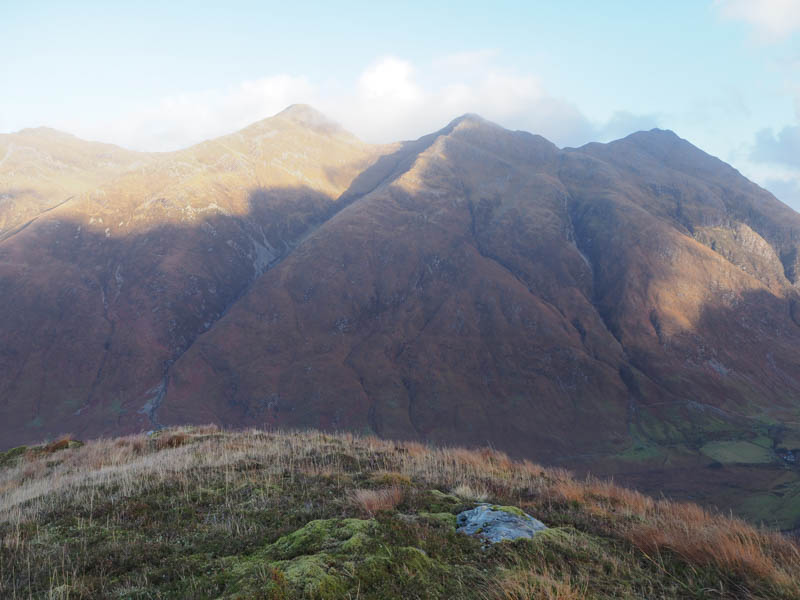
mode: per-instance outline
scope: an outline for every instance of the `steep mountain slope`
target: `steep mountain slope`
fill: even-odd
[[[83,436],[155,428],[163,424],[204,423],[357,429],[385,436],[464,444],[489,443],[520,456],[615,476],[649,490],[715,503],[784,528],[800,525],[800,475],[793,450],[800,450],[798,261],[800,216],[721,162],[667,131],[640,132],[617,142],[560,150],[539,136],[509,131],[470,114],[419,140],[380,148],[363,144],[308,107],[296,106],[244,130],[176,153],[147,156],[142,164],[44,214],[0,241],[0,396],[4,446],[66,430]]]
[[[46,433],[67,430],[95,435],[116,430],[135,430],[157,426],[148,418],[164,393],[164,376],[171,363],[236,300],[254,279],[336,209],[336,199],[378,154],[307,107],[297,106],[235,134],[165,155],[53,210],[0,243],[0,319],[4,344],[0,352],[0,391],[4,446]]]
[[[774,424],[794,421],[800,385],[792,374],[799,357],[800,330],[793,319],[796,296],[789,257],[796,251],[798,215],[724,165],[666,131],[638,134],[614,144],[561,151],[539,137],[506,131],[472,116],[453,122],[375,189],[329,221],[278,267],[261,278],[237,305],[175,365],[160,414],[165,423],[215,422],[367,429],[386,436],[410,436],[452,444],[486,440],[520,455],[626,477],[643,487],[732,505],[748,494],[779,487],[786,496],[767,496],[745,510],[769,518],[759,502],[786,507],[781,524],[794,524],[799,516],[791,506],[799,490],[796,472],[786,470],[774,449],[797,439]],[[756,458],[724,455],[730,449],[753,451]],[[731,497],[720,497],[723,481],[730,485]]]
[[[337,215],[267,276],[261,278],[247,296],[174,367],[166,403],[160,413],[166,422],[195,419],[364,428],[369,427],[381,435],[421,436],[441,441],[503,440],[504,445],[551,453],[564,449],[561,432],[571,427],[584,431],[599,420],[607,426],[599,436],[592,435],[592,444],[624,440],[625,387],[617,381],[618,344],[603,328],[579,284],[591,276],[576,246],[563,235],[561,216],[565,210],[560,183],[550,174],[559,154],[546,140],[511,134],[473,117],[453,123],[415,157],[407,169]],[[544,275],[549,271],[541,259],[560,268],[546,295],[530,289],[534,286],[494,257],[481,238],[495,239],[487,219],[487,203],[495,199],[504,204],[497,209],[518,225],[517,239],[534,245],[522,259]],[[569,321],[584,315],[598,359],[585,352],[579,331]],[[552,426],[532,437],[531,424],[550,420]],[[609,391],[603,399],[596,396],[596,385]],[[561,304],[571,311],[564,316],[559,310]]]
[[[16,229],[23,226],[42,212],[53,208],[114,178],[127,171],[142,167],[152,159],[153,155],[129,151],[112,145],[83,141],[71,135],[47,128],[25,129],[15,134],[0,134],[0,240],[8,236]]]

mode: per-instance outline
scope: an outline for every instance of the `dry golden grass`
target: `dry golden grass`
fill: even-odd
[[[668,551],[676,554],[692,565],[714,565],[723,570],[735,573],[744,578],[755,577],[771,581],[778,586],[797,586],[797,571],[800,567],[800,548],[783,535],[758,529],[739,519],[709,511],[695,504],[677,502],[664,499],[656,501],[636,491],[621,487],[610,482],[589,478],[583,482],[564,477],[555,481],[552,490],[561,499],[579,504],[591,514],[604,517],[629,517],[615,520],[617,533],[642,551],[649,560],[658,561],[662,552]]]
[[[561,576],[551,573],[547,568],[540,573],[535,573],[525,570],[505,570],[501,578],[494,582],[492,588],[487,594],[487,599],[494,600],[583,600],[587,598],[586,591],[587,585],[574,585],[569,574]]]
[[[610,481],[600,480],[591,477],[579,482],[566,473],[560,473],[553,484],[553,490],[556,495],[567,502],[575,502],[591,508],[594,513],[600,515],[612,513],[619,515],[641,515],[650,514],[654,509],[654,503],[653,499],[637,491],[619,486]]]
[[[453,494],[461,498],[478,502],[484,502],[489,499],[490,495],[488,491],[484,488],[479,488],[465,483],[456,486],[451,490]]]
[[[392,510],[403,502],[406,493],[404,488],[397,486],[377,489],[358,489],[352,492],[352,501],[362,510],[371,516],[375,515],[378,511]]]
[[[50,443],[45,445],[41,450],[46,453],[51,453],[68,448],[73,439],[72,434],[64,434],[57,439]]]
[[[160,450],[168,448],[177,448],[189,442],[191,438],[188,434],[181,432],[170,432],[158,437],[156,441],[156,448]]]
[[[733,571],[743,576],[755,576],[770,580],[779,585],[785,586],[790,584],[800,565],[800,554],[796,545],[783,536],[757,530],[741,520],[711,513],[696,505],[663,500],[654,504],[653,510],[646,514],[647,520],[623,532],[626,538],[648,555],[656,554],[668,550],[680,555],[687,563],[699,565],[714,564],[724,569]]]
[[[349,499],[368,515],[395,508],[406,499],[408,482],[449,490],[468,500],[512,499],[524,509],[546,504],[584,513],[602,525],[603,534],[630,544],[648,561],[659,566],[667,554],[677,556],[689,565],[714,567],[748,585],[780,589],[785,597],[800,597],[800,552],[794,542],[780,535],[756,528],[740,520],[705,510],[696,505],[653,499],[609,482],[590,479],[579,481],[564,469],[549,469],[530,462],[515,462],[499,451],[428,447],[417,443],[399,443],[345,433],[333,435],[314,431],[284,433],[253,430],[225,434],[212,427],[186,428],[163,431],[154,436],[134,435],[113,440],[102,439],[48,453],[28,453],[11,466],[0,469],[0,522],[12,524],[1,543],[10,548],[19,543],[19,527],[35,520],[40,513],[56,509],[65,498],[91,506],[99,488],[112,489],[120,496],[129,496],[168,481],[187,495],[202,484],[210,469],[234,472],[255,464],[254,476],[268,485],[299,472],[347,480],[360,464],[369,464],[373,482],[384,487],[355,490]],[[566,599],[580,597],[581,585],[547,575],[511,573],[499,588],[506,599],[533,597]]]

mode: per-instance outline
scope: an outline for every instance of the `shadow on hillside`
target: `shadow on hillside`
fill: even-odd
[[[408,169],[417,153],[432,143],[432,139],[409,143],[366,170],[337,200],[307,188],[252,188],[247,213],[240,215],[218,213],[184,225],[152,223],[147,229],[124,236],[106,235],[102,225],[93,230],[52,212],[0,245],[0,388],[3,446],[11,446],[67,431],[84,438],[158,427],[158,404],[165,394],[170,366],[225,314],[263,272],[279,263],[322,224],[378,186]],[[800,335],[796,304],[763,291],[746,293],[736,306],[707,306],[696,329],[662,344],[654,330],[653,345],[627,349],[632,370],[677,402],[736,407],[737,412],[753,405],[792,407],[800,392],[797,370]],[[530,457],[545,445],[542,424],[509,421],[475,442],[490,443],[517,456]],[[590,451],[597,431],[568,431],[549,453]],[[236,398],[239,365],[218,365]],[[647,475],[654,486],[665,484],[672,475],[667,467]],[[644,385],[631,403],[655,404]],[[466,428],[437,441],[465,443]],[[505,365],[505,375],[512,379],[515,364],[512,356]],[[161,204],[164,214],[179,209],[165,200]],[[667,419],[669,410],[653,408],[656,417]],[[534,396],[544,409],[554,398]],[[410,391],[425,381],[402,381]],[[259,318],[269,318],[271,307],[264,306]],[[620,389],[632,391],[630,380],[620,382]],[[561,463],[568,466],[584,464],[577,458]],[[472,374],[454,372],[461,380]],[[510,430],[522,432],[511,439]],[[152,415],[142,408],[151,405]]]
[[[181,217],[186,211],[165,199],[153,200],[137,231],[118,236],[104,223],[88,226],[65,212],[54,211],[37,218],[0,243],[0,393],[1,445],[9,447],[66,431],[90,436],[155,427],[140,411],[164,379],[170,365],[222,316],[262,273],[287,256],[306,237],[344,206],[335,199],[307,187],[285,188],[258,187],[249,191],[248,212],[238,215],[221,211],[184,223],[162,223],[161,219]]]
[[[169,367],[238,300],[261,274],[288,256],[298,244],[344,208],[409,168],[417,154],[432,144],[441,131],[415,141],[407,142],[363,171],[337,199],[306,187],[255,187],[248,192],[248,212],[236,215],[222,210],[198,218],[195,210],[186,224],[173,222],[186,216],[186,208],[171,199],[155,198],[137,206],[137,230],[119,236],[101,220],[90,227],[69,215],[68,209],[42,213],[0,240],[0,334],[5,342],[0,352],[0,398],[7,399],[0,409],[4,424],[2,445],[11,446],[65,431],[88,436],[158,427],[157,409],[167,390]],[[98,205],[97,214],[104,214],[103,205]]]

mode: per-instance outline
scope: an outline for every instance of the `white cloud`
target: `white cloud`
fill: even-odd
[[[319,108],[341,123],[347,129],[366,140],[373,142],[385,142],[394,141],[411,135],[403,129],[410,123],[416,121],[429,105],[429,93],[421,87],[415,78],[415,68],[410,62],[394,57],[385,57],[372,63],[361,73],[354,91],[350,93],[346,92],[337,97],[325,97],[320,100]]]
[[[281,110],[290,104],[306,101],[315,91],[306,78],[286,75],[277,75],[257,80],[244,82],[226,90],[211,90],[185,93],[164,98],[151,107],[146,107],[131,114],[123,115],[112,123],[105,125],[95,123],[80,125],[75,133],[84,137],[111,141],[128,148],[146,150],[172,150],[234,131]]]
[[[369,66],[361,75],[359,79],[359,92],[365,100],[373,102],[389,102],[400,106],[418,104],[422,98],[423,92],[413,80],[414,69],[410,62],[389,56]]]
[[[367,68],[361,76],[356,94],[330,102],[322,101],[320,108],[342,123],[347,128],[367,141],[383,142],[415,138],[439,129],[456,117],[466,113],[476,113],[509,128],[525,129],[542,135],[561,145],[583,143],[591,139],[594,131],[590,123],[572,104],[549,95],[538,78],[493,65],[494,50],[448,56],[435,60],[424,68],[417,68],[406,61],[391,57],[378,60]]]
[[[724,17],[734,20],[743,21],[753,26],[762,40],[767,41],[785,37],[800,30],[800,2],[796,0],[715,0],[714,5]]]
[[[551,94],[536,76],[502,67],[496,51],[488,50],[444,56],[422,66],[394,56],[382,57],[367,65],[349,88],[340,80],[322,84],[303,77],[283,74],[245,82],[227,89],[189,92],[167,97],[131,114],[122,114],[111,123],[87,123],[62,127],[80,136],[113,142],[126,147],[145,150],[172,150],[206,139],[232,132],[276,113],[292,103],[311,104],[366,141],[382,143],[415,138],[437,130],[464,113],[475,113],[511,129],[521,129],[542,135],[561,146],[575,146],[594,140],[620,137],[643,125],[649,128],[656,122],[653,115],[640,116],[625,112],[616,113],[608,124],[596,124],[589,121],[575,105]]]

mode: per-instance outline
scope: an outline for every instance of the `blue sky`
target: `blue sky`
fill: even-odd
[[[233,130],[270,115],[295,102],[309,102],[364,139],[379,142],[416,137],[440,127],[463,112],[476,112],[505,126],[538,132],[562,146],[616,138],[641,128],[666,127],[730,163],[798,209],[800,203],[800,0],[674,0],[670,2],[591,1],[457,2],[225,2],[59,2],[0,0],[0,37],[4,53],[0,66],[0,133],[45,124],[85,137],[145,150],[173,149]]]

